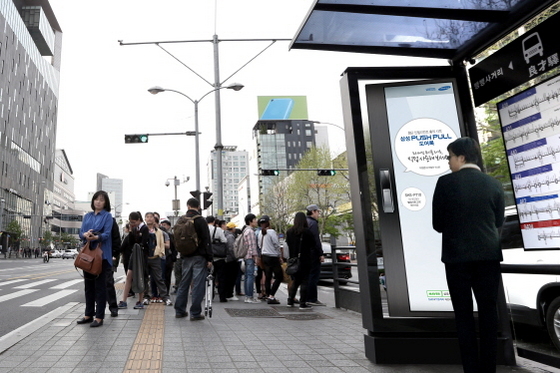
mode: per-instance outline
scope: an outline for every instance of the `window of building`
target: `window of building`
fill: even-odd
[[[312,135],[312,131],[310,129],[306,129],[305,132],[305,134],[307,137],[311,137]]]

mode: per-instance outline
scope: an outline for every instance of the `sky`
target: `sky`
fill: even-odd
[[[194,104],[186,98],[170,91],[151,96],[147,89],[156,86],[177,90],[196,101],[214,88],[183,65],[184,64],[209,82],[214,82],[213,49],[211,42],[198,42],[163,44],[182,64],[155,45],[119,46],[118,39],[125,43],[146,42],[210,40],[215,33],[219,39],[292,39],[303,22],[314,0],[214,0],[117,0],[100,0],[93,2],[49,0],[63,32],[61,78],[58,113],[56,147],[65,150],[73,171],[76,201],[88,200],[88,192],[95,192],[97,172],[123,180],[123,217],[131,211],[171,213],[174,186],[165,187],[167,179],[189,177],[190,181],[179,186],[177,192],[183,208],[195,187],[194,137],[180,136],[152,136],[147,144],[124,144],[124,134],[147,133],[174,133],[194,130]],[[289,41],[278,41],[240,71],[235,72],[263,50],[270,42],[256,41],[233,42],[223,41],[219,43],[220,78],[224,86],[238,81],[245,86],[241,91],[221,89],[221,129],[223,146],[236,145],[239,150],[250,150],[253,141],[251,130],[258,119],[257,96],[307,95],[309,120],[333,123],[343,127],[339,80],[346,67],[426,65],[442,64],[442,61],[351,53],[300,50],[289,51]],[[206,168],[210,152],[216,143],[214,94],[209,94],[199,102],[201,189],[209,185]],[[345,149],[344,133],[334,126],[328,126],[330,144],[333,151],[340,152]]]

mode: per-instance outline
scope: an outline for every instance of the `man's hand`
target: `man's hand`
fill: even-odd
[[[213,263],[211,262],[207,262],[207,268],[210,269],[212,268]]]
[[[323,256],[320,257],[320,261],[322,264],[325,260],[325,257]]]

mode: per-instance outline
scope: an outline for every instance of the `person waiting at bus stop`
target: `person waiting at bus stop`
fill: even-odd
[[[465,137],[456,140],[448,145],[450,174],[442,176],[438,179],[433,197],[433,228],[442,234],[442,261],[445,265],[446,277],[454,311],[463,368],[465,373],[496,372],[496,364],[498,320],[497,305],[498,292],[501,277],[500,262],[503,261],[498,230],[504,222],[504,194],[501,184],[493,178],[483,173],[477,164],[481,161],[480,149],[475,140]],[[472,293],[474,293],[478,308],[480,346],[478,346],[473,309]]]

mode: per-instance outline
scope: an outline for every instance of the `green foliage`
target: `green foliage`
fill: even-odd
[[[20,224],[17,220],[12,220],[7,226],[6,231],[10,232],[10,238],[13,242],[17,242],[21,239],[23,234],[23,230]]]
[[[45,230],[45,231],[42,238],[41,245],[42,247],[46,247],[51,245],[55,239],[55,237],[53,233],[49,230]]]
[[[306,207],[311,204],[317,204],[322,211],[319,223],[319,229],[321,234],[329,234],[336,237],[340,235],[335,218],[339,213],[336,207],[349,202],[349,184],[347,171],[338,171],[334,176],[319,176],[316,171],[295,171],[290,178],[290,182],[288,186],[288,193],[292,202],[291,211],[305,211]],[[297,167],[300,169],[334,169],[347,168],[347,162],[345,157],[338,158],[333,161],[331,158],[329,149],[325,148],[311,148],[302,158]]]

